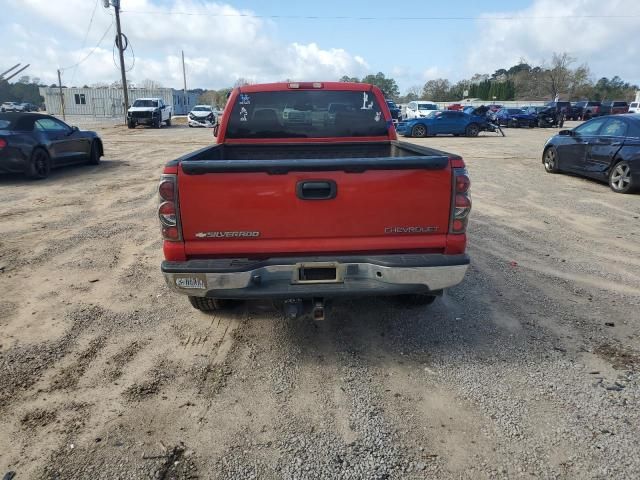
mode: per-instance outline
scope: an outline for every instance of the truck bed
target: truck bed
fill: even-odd
[[[326,144],[310,143],[292,144],[218,145],[207,147],[177,159],[168,165],[180,165],[185,174],[196,174],[220,172],[263,171],[270,173],[285,173],[289,171],[316,171],[320,169],[334,170],[363,170],[408,169],[412,168],[425,169],[439,169],[446,168],[450,155],[440,151],[403,142],[391,141],[392,142]]]

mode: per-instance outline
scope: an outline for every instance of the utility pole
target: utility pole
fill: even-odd
[[[116,45],[119,51],[119,55],[121,72],[122,84],[124,100],[124,108],[125,124],[126,122],[127,111],[129,107],[128,88],[126,77],[124,58],[124,48],[126,48],[123,44],[123,36],[121,31],[120,16],[120,0],[111,0],[111,4],[114,6],[117,32],[116,41]]]
[[[187,86],[186,79],[186,74],[184,58],[184,51],[182,51],[182,60],[183,74],[184,86],[183,91],[186,95]]]
[[[184,58],[184,51],[182,51],[182,60],[183,76],[184,86],[183,91],[183,95],[185,107],[186,107],[187,103],[187,93],[186,74]]]
[[[64,100],[61,81],[61,73],[60,69],[57,70],[58,80],[59,93],[60,97],[61,107],[63,119],[64,120],[66,121],[65,110]]]

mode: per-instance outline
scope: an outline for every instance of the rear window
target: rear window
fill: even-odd
[[[422,103],[418,104],[418,110],[437,110],[437,105],[428,103]]]
[[[627,106],[627,102],[613,102],[613,106],[618,107],[622,107]]]
[[[636,108],[638,107],[638,103],[634,102],[630,104],[631,109],[632,108]]]
[[[133,107],[154,107],[152,108],[158,107],[158,102],[153,100],[136,100],[133,105]]]
[[[372,92],[366,91],[292,90],[292,91],[260,92],[245,94],[240,94],[230,114],[226,134],[227,138],[312,138],[382,136],[388,135],[388,128],[381,108]]]
[[[0,130],[14,130],[15,128],[16,120],[19,118],[14,115],[18,115],[14,113],[12,117],[11,114],[0,113]]]

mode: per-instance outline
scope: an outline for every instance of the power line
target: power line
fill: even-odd
[[[77,67],[85,61],[94,53],[97,48],[99,48],[102,42],[113,25],[113,23],[111,23],[98,42],[94,48],[81,60],[75,64],[74,64],[70,66],[61,68],[60,70],[62,71]]]
[[[90,19],[89,23],[82,42],[81,50],[85,48],[87,38],[90,31],[98,4],[99,0],[96,0]],[[72,85],[77,72],[77,68],[78,67],[74,68],[73,74],[71,80]]]
[[[505,21],[518,20],[532,20],[541,19],[545,20],[560,19],[617,19],[640,18],[640,14],[626,15],[561,15],[527,16],[512,15],[510,16],[484,16],[480,17],[462,16],[418,16],[332,16],[308,15],[266,15],[248,14],[240,13],[234,14],[199,12],[171,11],[150,11],[122,10],[123,13],[132,14],[155,15],[167,15],[202,16],[227,18],[232,17],[266,19],[287,19],[328,20],[356,20],[373,21],[377,20],[386,21],[422,21],[426,20],[439,21],[462,21],[485,20],[501,20]]]

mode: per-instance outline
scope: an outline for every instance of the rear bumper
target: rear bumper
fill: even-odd
[[[178,293],[193,296],[234,299],[334,297],[343,296],[392,295],[411,293],[440,293],[443,289],[455,286],[463,280],[470,261],[466,254],[456,255],[429,254],[425,255],[402,255],[276,258],[260,261],[241,259],[193,260],[183,262],[163,262],[161,268],[168,286]],[[336,280],[328,282],[305,282],[298,279],[300,266],[311,267],[317,266],[335,266]]]
[[[28,167],[28,160],[20,150],[10,147],[8,147],[0,151],[0,173],[23,173],[27,171]]]

